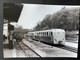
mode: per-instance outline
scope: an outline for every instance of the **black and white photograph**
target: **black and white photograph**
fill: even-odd
[[[47,57],[51,57],[55,58],[56,57],[60,57],[65,58],[63,57],[72,58],[77,58],[78,54],[79,32],[79,22],[80,6],[72,5],[56,5],[40,4],[36,4],[20,3],[4,3],[3,6],[3,54],[4,58],[29,58],[36,57],[40,58]]]

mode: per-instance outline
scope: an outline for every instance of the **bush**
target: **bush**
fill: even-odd
[[[14,39],[16,39],[16,41],[22,41],[22,40],[24,37],[23,33],[17,32],[15,32],[13,36]]]
[[[67,34],[65,35],[66,39],[78,38],[76,37],[79,35],[74,34]]]

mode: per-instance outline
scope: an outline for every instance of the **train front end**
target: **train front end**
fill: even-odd
[[[65,30],[59,29],[55,29],[55,31],[53,33],[53,43],[56,44],[64,45],[65,43]]]

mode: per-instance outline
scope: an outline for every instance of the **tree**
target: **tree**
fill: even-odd
[[[67,8],[63,7],[60,11],[58,11],[55,13],[51,15],[51,14],[46,15],[44,19],[43,19],[39,25],[38,23],[35,29],[38,30],[50,29],[54,28],[58,28],[66,30],[78,30],[79,28],[79,19],[80,15],[79,17],[80,11],[79,13],[80,9],[79,10],[80,7],[72,8]]]

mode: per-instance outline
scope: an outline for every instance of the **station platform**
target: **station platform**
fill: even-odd
[[[12,58],[17,57],[16,54],[16,49],[10,49],[4,48],[3,52],[4,54],[4,58],[11,58],[14,57]]]
[[[3,43],[4,48],[3,49],[3,54],[4,58],[9,58],[16,57],[16,54],[15,49],[9,49],[8,43],[9,44],[8,40],[5,40]]]
[[[22,51],[23,50],[20,50],[16,49],[16,45],[14,43],[13,48],[14,49],[9,49],[8,43],[9,44],[8,40],[5,40],[5,42],[3,42],[3,47],[4,45],[3,52],[3,57],[6,58],[16,58],[21,57],[25,57],[25,56]]]
[[[41,56],[44,57],[69,57],[76,58],[77,57],[77,53],[72,52],[58,48],[53,46],[47,45],[37,41],[29,40],[23,39],[22,42],[28,46],[36,52]],[[13,49],[9,49],[7,45],[8,44],[7,40],[5,43],[4,41],[4,46],[6,43],[6,45],[3,50],[4,59],[5,58],[20,58],[31,57],[35,57],[33,56],[25,56],[25,55],[22,50],[18,47],[19,46],[15,44],[17,44],[15,40],[14,47]],[[31,54],[33,53],[29,52],[27,48],[28,53],[27,51],[27,54]],[[27,50],[25,50],[25,51],[26,51]]]

